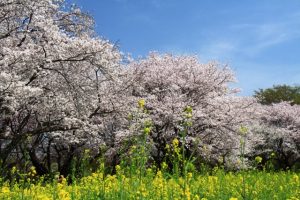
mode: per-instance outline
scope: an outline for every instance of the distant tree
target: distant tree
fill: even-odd
[[[278,85],[275,85],[271,88],[263,89],[259,89],[257,92],[256,90],[254,96],[257,98],[260,103],[267,105],[274,103],[279,103],[285,101],[291,102],[292,106],[294,104],[300,104],[300,86],[279,85]]]
[[[295,104],[291,105],[287,102],[276,103],[278,104],[266,105],[258,105],[257,111],[259,109],[261,117],[257,123],[253,119],[248,136],[249,155],[258,156],[262,156],[264,161],[270,160],[275,165],[274,167],[278,169],[285,169],[289,168],[300,169],[300,105]]]

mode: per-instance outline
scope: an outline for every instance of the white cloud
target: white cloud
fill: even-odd
[[[264,50],[274,46],[300,37],[299,33],[300,33],[298,30],[300,26],[300,21],[298,22],[294,21],[286,21],[274,23],[269,23],[253,25],[250,30],[248,36],[246,35],[247,38],[242,39],[245,41],[248,37],[248,39],[253,42],[247,45],[247,42],[245,45],[244,52],[249,55],[255,55],[259,53]],[[243,40],[240,45],[241,47],[243,44]],[[246,29],[242,31],[246,31],[250,29]]]
[[[230,60],[238,49],[238,45],[233,42],[229,40],[219,40],[221,41],[216,41],[208,44],[202,45],[201,49],[199,50],[200,58],[206,61],[211,59],[224,60],[224,59],[228,61]]]
[[[228,27],[224,27],[223,31],[227,34],[213,34],[208,41],[204,44],[198,45],[201,47],[199,51],[200,55],[210,58],[228,59],[232,60],[235,56],[243,54],[245,56],[250,57],[254,57],[259,54],[268,49],[292,40],[300,38],[300,21],[298,16],[294,13],[292,13],[278,21],[255,23],[248,23],[234,24]]]

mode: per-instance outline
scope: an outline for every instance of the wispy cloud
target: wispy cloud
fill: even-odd
[[[243,37],[239,37],[239,46],[244,48],[240,48],[245,53],[251,56],[255,55],[266,49],[270,48],[276,45],[284,43],[294,39],[300,38],[299,31],[300,26],[300,22],[297,18],[297,21],[284,21],[272,23],[267,23],[250,25],[247,27],[241,28],[236,32],[244,32]]]
[[[220,41],[214,40],[216,41],[206,44],[200,46],[202,46],[198,53],[199,53],[200,58],[205,61],[213,59],[219,59],[217,60],[227,59],[227,61],[232,57],[238,49],[238,46],[240,46],[233,41],[227,40],[218,40]]]
[[[278,63],[278,59],[274,58],[274,61],[262,62],[258,56],[271,56],[268,51],[275,48],[280,48],[287,43],[300,39],[300,11],[298,14],[292,13],[276,21],[265,21],[253,23],[246,23],[234,24],[227,27],[225,29],[226,34],[217,34],[210,37],[205,44],[201,44],[201,48],[199,50],[200,58],[204,58],[204,60],[215,59],[225,62],[229,62],[237,74],[238,80],[240,80],[236,87],[242,88],[242,95],[252,95],[254,90],[261,88],[271,87],[274,84],[291,84],[299,83],[300,77],[300,67],[297,63],[287,64]]]
[[[284,18],[275,22],[247,23],[235,24],[225,27],[227,34],[224,35],[220,34],[211,37],[205,44],[201,44],[201,47],[199,51],[200,54],[205,57],[218,58],[222,59],[225,58],[234,58],[235,56],[243,54],[244,56],[253,57],[272,47],[300,38],[300,14],[292,13]]]

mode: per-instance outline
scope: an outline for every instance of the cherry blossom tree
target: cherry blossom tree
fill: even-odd
[[[300,164],[300,106],[295,104],[296,105],[291,105],[290,102],[280,102],[282,103],[273,104],[268,106],[264,105],[263,107],[261,104],[259,110],[261,111],[259,120],[252,124],[251,128],[254,135],[248,139],[252,148],[249,152],[249,156],[255,157],[256,156],[260,156],[263,158],[263,162],[271,161],[277,169],[283,169],[295,167]]]
[[[1,114],[0,125],[0,158],[3,166],[17,159],[21,162],[28,155],[40,174],[48,173],[53,159],[57,159],[59,167],[66,170],[66,166],[80,146],[88,144],[98,144],[102,141],[98,135],[98,125],[92,122],[93,118],[100,109],[101,97],[99,91],[100,85],[105,82],[114,79],[118,70],[122,56],[116,47],[108,41],[97,37],[93,30],[93,19],[75,7],[68,8],[63,1],[49,0],[0,0],[0,110]]]
[[[184,144],[188,153],[194,153],[197,157],[201,157],[211,164],[217,164],[221,158],[222,162],[231,163],[231,157],[237,156],[240,143],[240,137],[239,130],[242,125],[249,124],[254,116],[252,115],[255,102],[257,101],[253,98],[238,97],[234,95],[238,90],[229,88],[229,83],[235,81],[234,73],[227,67],[215,62],[211,62],[203,64],[199,62],[198,58],[194,56],[184,56],[160,55],[156,53],[152,53],[147,58],[135,61],[129,64],[127,69],[123,73],[121,77],[122,83],[118,91],[123,91],[123,97],[114,100],[115,105],[124,105],[118,107],[129,108],[126,113],[130,112],[135,109],[138,101],[145,101],[145,108],[147,111],[147,120],[151,119],[152,125],[151,132],[148,139],[152,145],[151,154],[153,158],[158,165],[162,162],[166,154],[166,145],[171,143],[174,138],[180,139],[181,144]],[[142,133],[142,131],[137,132],[136,129],[130,130],[130,120],[124,122],[123,128],[119,129],[114,136],[117,143],[111,146],[116,149],[120,146],[117,142],[127,138]],[[182,137],[185,127],[184,122],[188,119],[192,123],[188,128],[187,133]],[[185,111],[189,106],[191,110],[188,116]],[[143,123],[143,121],[138,121],[138,123]]]
[[[3,169],[19,163],[21,167],[29,160],[39,174],[46,174],[57,169],[62,175],[69,175],[72,160],[80,160],[85,149],[88,149],[93,160],[102,154],[99,147],[104,145],[106,158],[112,164],[118,163],[122,153],[126,153],[126,144],[134,144],[134,138],[146,133],[146,140],[152,161],[160,165],[167,153],[166,146],[176,138],[189,156],[193,155],[200,160],[212,165],[222,164],[229,167],[238,167],[241,153],[250,159],[258,155],[266,156],[271,152],[276,152],[277,158],[290,166],[299,160],[299,114],[299,106],[283,103],[271,105],[260,105],[254,97],[237,97],[238,90],[230,87],[231,82],[235,82],[235,76],[228,66],[215,62],[201,63],[196,56],[177,56],[166,54],[151,53],[148,57],[125,63],[124,58],[114,44],[94,34],[94,23],[91,17],[74,6],[68,7],[63,0],[0,0],[0,163]],[[245,148],[241,152],[241,146]]]

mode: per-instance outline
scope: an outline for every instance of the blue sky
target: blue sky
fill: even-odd
[[[89,13],[95,18],[97,33],[113,42],[117,42],[124,53],[130,53],[134,58],[146,56],[150,51],[167,52],[178,54],[197,54],[202,62],[210,60],[217,60],[222,63],[228,64],[236,73],[238,83],[234,86],[242,88],[242,95],[252,95],[255,89],[270,87],[275,84],[300,84],[300,0],[294,0],[190,0],[70,0]]]

